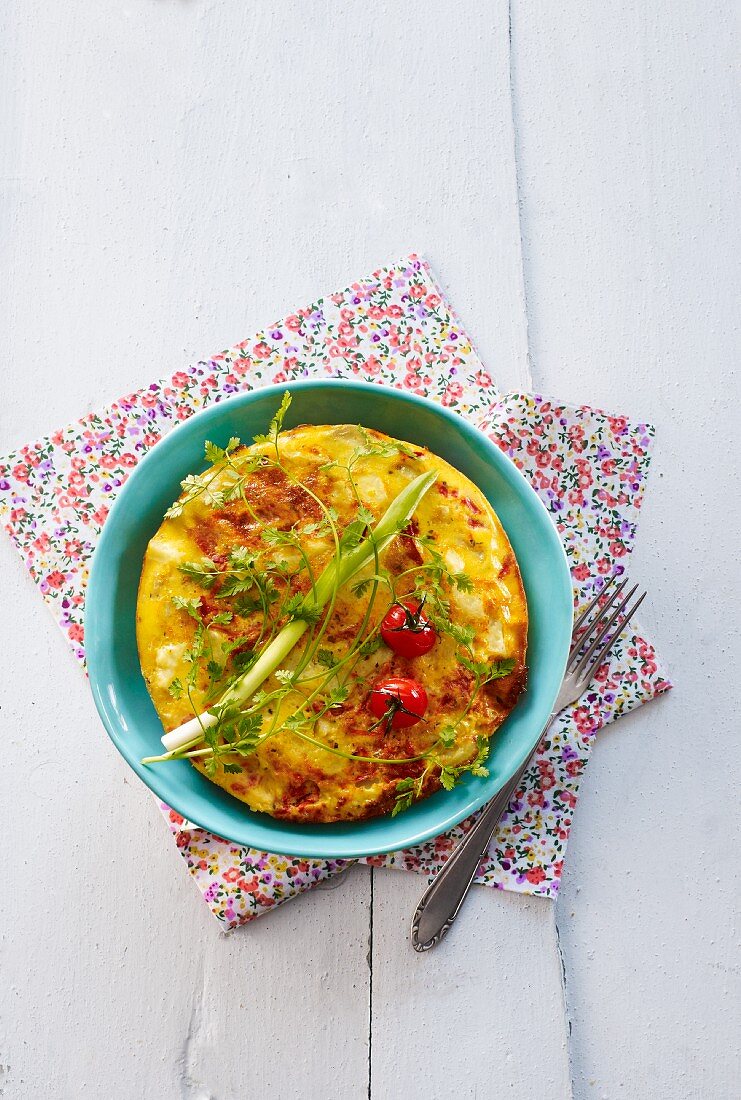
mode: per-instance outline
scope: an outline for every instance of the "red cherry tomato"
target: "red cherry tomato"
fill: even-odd
[[[420,656],[430,651],[437,639],[437,635],[433,627],[422,611],[424,601],[420,602],[412,599],[391,605],[382,622],[380,632],[384,642],[391,648],[402,656],[410,658]]]
[[[422,720],[427,708],[428,700],[424,687],[415,679],[400,677],[393,677],[377,681],[372,688],[368,704],[370,712],[379,720],[373,725],[385,725],[385,730],[407,728]]]

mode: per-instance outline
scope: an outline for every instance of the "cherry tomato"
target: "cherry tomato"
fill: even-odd
[[[382,622],[380,632],[384,642],[391,648],[402,656],[411,658],[423,655],[430,651],[438,637],[433,627],[422,611],[424,602],[409,599],[392,605],[387,612]]]
[[[379,721],[373,725],[384,725],[386,730],[411,727],[422,719],[427,709],[428,699],[424,686],[414,679],[401,677],[393,677],[376,681],[371,691],[368,705],[370,711]]]

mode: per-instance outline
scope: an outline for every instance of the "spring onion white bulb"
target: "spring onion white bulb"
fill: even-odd
[[[233,683],[218,703],[218,707],[243,705],[258,690],[266,679],[281,665],[307,629],[309,617],[324,607],[334,593],[362,569],[374,561],[376,554],[381,553],[398,533],[406,526],[424,496],[436,479],[436,474],[429,472],[420,475],[407,485],[395,498],[370,534],[354,548],[340,551],[325,568],[294,618],[288,622],[264,650],[254,665]],[[218,718],[214,711],[208,711],[196,716],[161,738],[168,754],[198,743],[202,738],[204,730],[217,722]],[[163,758],[147,758],[147,762]],[[306,613],[306,618],[301,617],[302,611]]]

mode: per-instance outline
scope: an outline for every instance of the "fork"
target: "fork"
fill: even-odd
[[[576,701],[586,689],[611,651],[615,642],[647,595],[645,591],[636,597],[638,584],[624,594],[628,581],[627,576],[616,586],[617,577],[613,575],[573,624],[571,643],[564,676],[553,710],[527,760],[486,805],[478,820],[459,844],[422,897],[413,917],[411,929],[411,942],[416,951],[423,952],[437,945],[447,933],[458,915],[501,817],[534,757],[540,742],[562,710]]]

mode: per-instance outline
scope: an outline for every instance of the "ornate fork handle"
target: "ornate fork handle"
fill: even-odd
[[[504,810],[535,754],[535,748],[522,767],[497,793],[485,807],[480,818],[457,847],[422,898],[414,914],[411,931],[411,938],[414,949],[419,952],[428,950],[440,942],[452,926],[475,877],[479,865]],[[597,670],[610,653],[617,637],[626,626],[645,597],[645,591],[628,607],[638,589],[637,584],[623,596],[628,580],[627,575],[605,596],[618,579],[616,574],[597,593],[573,625],[571,643],[564,676],[555,703],[555,707],[536,742],[536,748],[554,720],[563,708],[575,702],[588,686]]]
[[[413,916],[411,931],[412,945],[417,952],[423,952],[437,945],[447,933],[454,922],[469,890],[500,819],[520,781],[528,768],[543,737],[556,715],[552,713],[544,728],[533,752],[515,774],[486,805],[479,819],[456,848],[423,896]]]

